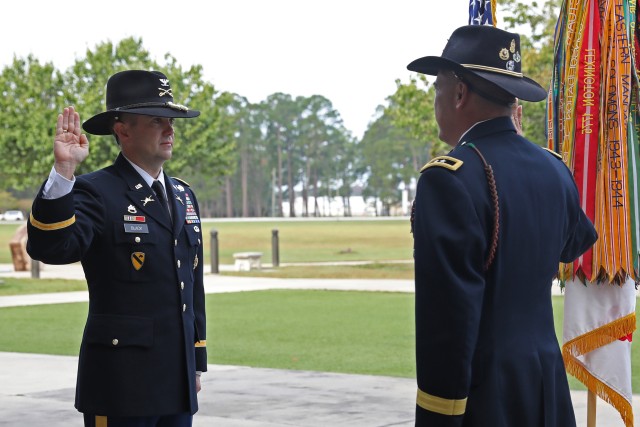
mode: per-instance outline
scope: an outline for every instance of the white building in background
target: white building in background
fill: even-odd
[[[353,192],[359,195],[350,196],[351,216],[357,217],[364,216],[376,216],[376,212],[381,214],[383,207],[381,201],[374,198],[369,198],[365,199],[360,193],[360,188]],[[328,197],[324,196],[318,198],[318,216],[324,216],[337,217],[345,215],[345,208],[342,197]],[[401,194],[401,201],[400,205],[391,209],[391,216],[406,216],[410,215],[411,205],[415,191],[415,180],[407,186],[401,185],[398,190]],[[295,211],[297,216],[303,216],[303,197],[297,196],[295,200]],[[315,216],[315,198],[309,195],[308,200],[309,216]],[[289,200],[283,201],[283,216],[288,217],[290,212],[289,205]]]
[[[372,198],[365,199],[361,196],[350,196],[351,216],[357,217],[362,216],[376,216],[376,212],[381,214],[383,207],[381,202]],[[319,216],[332,216],[330,217],[344,216],[345,212],[345,208],[341,198],[334,198],[322,197],[318,199],[318,208]],[[391,216],[408,216],[410,213],[410,208],[411,204],[408,200],[408,192],[403,191],[403,201],[402,206],[392,208],[391,212]],[[295,201],[295,211],[297,216],[302,216],[304,211],[303,208],[303,201],[302,197],[297,197]],[[309,197],[309,216],[315,216],[315,206],[313,197]],[[285,217],[289,217],[289,201],[283,201],[283,213]]]

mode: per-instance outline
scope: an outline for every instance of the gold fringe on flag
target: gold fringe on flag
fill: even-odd
[[[624,422],[626,427],[633,427],[634,421],[633,409],[630,403],[621,395],[587,370],[577,357],[583,355],[603,346],[611,343],[626,335],[631,331],[635,330],[635,315],[631,314],[578,337],[564,344],[562,348],[563,358],[567,372],[576,378],[599,397],[613,406],[619,413]]]

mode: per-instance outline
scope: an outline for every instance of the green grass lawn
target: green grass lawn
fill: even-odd
[[[272,259],[271,249],[272,229],[279,229],[280,263],[339,261],[411,260],[413,244],[408,219],[397,220],[364,220],[360,221],[330,220],[316,221],[312,220],[302,221],[236,222],[231,221],[202,223],[205,263],[210,264],[210,233],[214,228],[218,233],[220,264],[234,264],[233,253],[252,251],[263,252],[263,262],[270,263]],[[8,243],[20,224],[0,222],[0,263],[12,263]]]
[[[0,296],[44,293],[57,292],[64,292],[81,291],[87,289],[86,281],[82,280],[52,279],[25,279],[6,277],[0,278]]]
[[[309,262],[379,260],[411,260],[413,244],[409,221],[405,219],[398,220],[370,221],[312,221],[226,222],[209,222],[203,223],[205,258],[209,263],[210,231],[215,228],[218,232],[220,259],[221,264],[230,264],[234,262],[232,255],[236,252],[256,251],[263,252],[263,262],[271,263],[271,243],[272,229],[279,229],[280,253],[280,263]]]
[[[209,363],[289,369],[311,370],[409,377],[415,377],[413,309],[413,295],[401,293],[275,290],[207,295],[208,321],[208,345]],[[1,308],[0,313],[0,351],[7,351],[71,355],[77,355],[87,310],[87,303]],[[633,390],[640,391],[640,350],[632,346]],[[562,297],[553,297],[557,334],[561,333],[563,312]],[[570,386],[574,389],[584,389],[578,381],[570,377]]]
[[[375,262],[370,264],[354,265],[338,265],[324,266],[320,265],[306,266],[289,266],[272,269],[253,270],[245,272],[221,272],[222,275],[257,277],[298,278],[346,279],[401,279],[414,280],[414,266],[413,262],[401,263],[385,263]]]

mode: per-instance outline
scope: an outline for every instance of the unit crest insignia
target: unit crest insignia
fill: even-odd
[[[133,266],[135,270],[140,270],[142,267],[144,263],[145,259],[145,253],[143,252],[133,252],[131,255],[131,261]]]

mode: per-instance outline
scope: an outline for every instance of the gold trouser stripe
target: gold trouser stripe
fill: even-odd
[[[195,346],[196,348],[201,347],[206,347],[206,340],[201,340],[196,342],[195,341]]]
[[[96,416],[95,419],[95,427],[108,427],[107,417],[105,416]]]
[[[461,415],[465,413],[466,408],[467,398],[458,400],[452,399],[446,399],[428,394],[418,389],[417,398],[417,405],[426,410],[445,415]]]
[[[57,230],[68,227],[73,224],[76,220],[75,215],[73,215],[70,219],[63,221],[55,223],[48,224],[37,221],[34,217],[32,213],[30,215],[30,223],[36,228],[46,231],[50,231]]]

